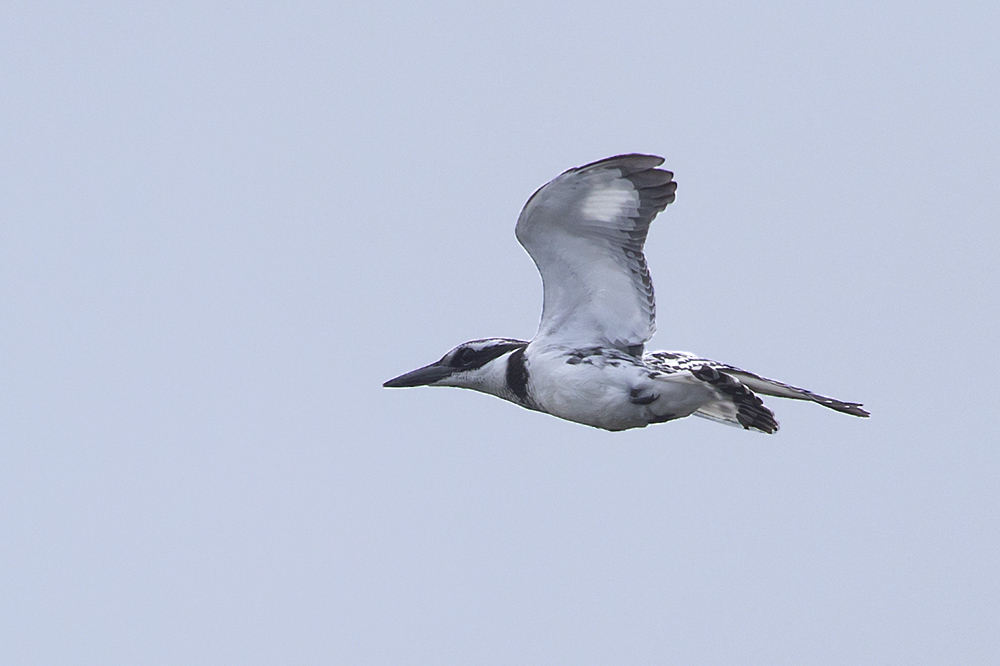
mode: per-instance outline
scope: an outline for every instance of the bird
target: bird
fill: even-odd
[[[437,361],[384,382],[383,387],[449,386],[475,390],[566,420],[614,432],[644,427],[693,415],[748,430],[771,434],[780,428],[774,414],[763,402],[760,395],[811,401],[845,414],[868,417],[861,403],[844,402],[690,353],[678,351],[644,351],[655,330],[655,303],[653,287],[643,250],[651,221],[676,199],[674,173],[661,168],[664,158],[645,154],[623,154],[569,169],[538,189],[527,201],[517,220],[515,236],[537,266],[543,285],[543,308],[537,332],[530,341],[511,338],[485,338],[459,344]]]

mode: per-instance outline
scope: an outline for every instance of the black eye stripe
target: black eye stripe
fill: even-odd
[[[478,350],[468,347],[463,348],[455,354],[450,363],[451,366],[459,369],[468,370],[480,368],[491,361],[511,351],[525,347],[527,343],[501,343]]]

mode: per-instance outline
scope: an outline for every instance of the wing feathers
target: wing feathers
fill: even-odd
[[[644,354],[643,362],[661,371],[669,373],[673,372],[690,371],[701,366],[707,366],[731,375],[752,390],[763,395],[811,401],[837,411],[861,417],[871,416],[861,403],[857,403],[841,401],[775,380],[769,379],[731,365],[702,358],[686,352],[657,351]]]
[[[625,177],[636,172],[654,168],[662,164],[664,159],[658,156],[632,153],[606,158],[567,170],[564,174],[583,171],[598,167],[614,167],[619,169]]]
[[[814,393],[810,391],[769,379],[741,370],[736,369],[730,373],[738,378],[745,384],[755,391],[767,395],[815,402],[836,411],[862,417],[867,417],[871,414],[863,408],[861,403],[845,402]]]
[[[543,280],[544,304],[538,335],[560,342],[610,346],[625,350],[648,341],[655,330],[655,303],[652,284],[642,251],[651,220],[674,200],[676,187],[671,172],[654,168],[663,163],[662,157],[633,154],[605,159],[567,171],[537,191],[528,201],[517,223],[516,237],[536,263]]]

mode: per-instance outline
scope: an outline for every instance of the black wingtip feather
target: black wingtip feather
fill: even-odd
[[[654,155],[633,153],[614,156],[606,158],[571,169],[568,171],[579,171],[598,166],[615,167],[622,169],[622,175],[627,177],[635,173],[652,169],[660,165],[664,162],[664,158]]]
[[[692,374],[697,378],[712,385],[725,395],[731,399],[737,411],[736,420],[746,429],[754,429],[771,435],[778,430],[779,426],[772,411],[764,405],[762,400],[751,390],[737,379],[706,364],[692,370]]]

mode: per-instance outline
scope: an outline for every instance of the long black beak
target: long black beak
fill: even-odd
[[[454,369],[440,362],[436,362],[384,382],[383,386],[392,388],[403,387],[412,387],[429,385],[445,378],[452,374]]]

